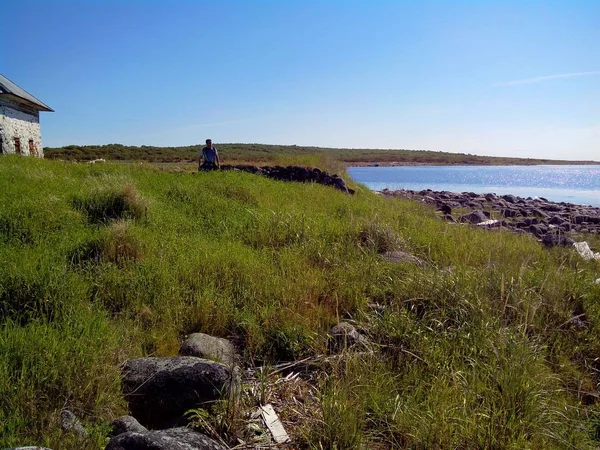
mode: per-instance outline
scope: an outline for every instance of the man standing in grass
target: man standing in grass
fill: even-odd
[[[217,149],[213,145],[211,139],[206,139],[206,146],[202,150],[199,156],[199,170],[214,170],[220,167],[220,162],[218,153]]]

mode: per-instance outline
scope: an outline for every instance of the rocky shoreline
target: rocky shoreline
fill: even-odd
[[[471,192],[453,193],[455,192],[426,190],[417,191],[409,190],[384,190],[378,192],[387,197],[404,198],[435,205],[442,218],[451,222],[461,222],[487,228],[504,228],[517,233],[530,233],[547,245],[572,245],[574,241],[571,236],[578,234],[600,235],[600,207],[562,202],[553,202],[543,198],[524,198],[514,195],[478,194]]]

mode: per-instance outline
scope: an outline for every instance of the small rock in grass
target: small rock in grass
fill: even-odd
[[[417,257],[409,253],[401,251],[391,251],[384,254],[383,257],[388,261],[394,263],[409,263],[414,264],[418,266],[423,266],[423,261]]]
[[[81,436],[87,436],[88,432],[75,415],[75,414],[66,409],[61,411],[60,415],[61,417],[61,428],[66,431],[72,431],[77,434]]]
[[[215,337],[202,333],[195,333],[190,335],[182,345],[180,349],[179,354],[183,356],[193,356],[217,361],[230,366],[234,364],[235,360],[235,353],[233,345],[226,339]]]
[[[355,347],[364,347],[368,345],[368,339],[359,333],[354,326],[346,322],[341,322],[330,330],[329,335],[330,335],[328,345],[329,351],[332,353],[337,353]]]

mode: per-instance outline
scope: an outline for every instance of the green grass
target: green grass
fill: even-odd
[[[246,364],[259,366],[325,353],[328,329],[342,318],[354,318],[374,343],[375,356],[350,357],[326,368],[318,383],[318,419],[307,420],[298,447],[339,449],[370,448],[594,448],[599,445],[600,421],[597,404],[600,319],[600,270],[596,262],[584,262],[570,249],[544,249],[532,237],[470,228],[440,221],[426,205],[387,199],[359,187],[354,197],[320,185],[279,182],[244,173],[224,172],[193,174],[160,171],[147,166],[110,164],[90,165],[9,156],[0,158],[0,447],[34,444],[63,449],[101,449],[108,421],[127,411],[119,392],[119,364],[130,357],[176,355],[183,335],[199,331],[232,339],[242,352]],[[61,408],[74,410],[92,434],[88,439],[63,433],[57,423]],[[424,266],[389,263],[381,254],[396,248],[421,257]],[[311,159],[312,164],[337,171],[330,160]],[[584,314],[585,329],[570,324],[570,318]],[[371,313],[371,302],[386,307],[382,314]]]

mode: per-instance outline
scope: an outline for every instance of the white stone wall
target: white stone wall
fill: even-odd
[[[15,139],[17,136],[20,140],[21,154],[26,155],[30,155],[30,146],[29,141],[32,140],[38,157],[43,157],[43,151],[40,126],[39,121],[39,111],[34,111],[28,112],[19,105],[0,98],[0,134],[2,153],[16,153]]]

